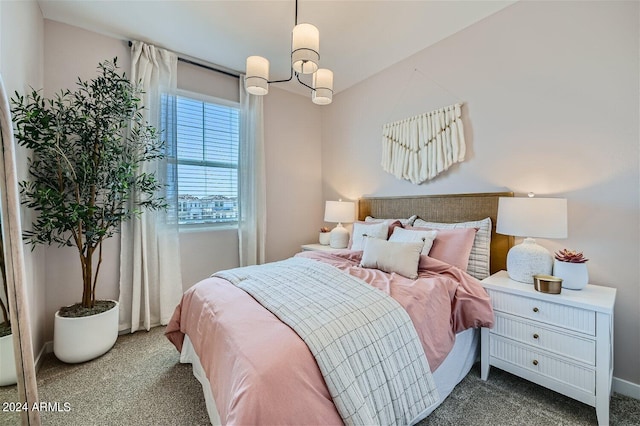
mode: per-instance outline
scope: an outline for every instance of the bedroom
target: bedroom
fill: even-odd
[[[332,105],[320,108],[312,104],[307,94],[300,96],[274,86],[264,99],[267,170],[267,261],[282,259],[297,253],[301,244],[317,241],[317,230],[323,223],[324,200],[354,199],[367,195],[385,196],[510,191],[520,195],[530,192],[569,199],[569,239],[542,241],[551,250],[572,246],[588,254],[591,282],[616,288],[614,390],[638,397],[640,380],[640,337],[639,249],[638,25],[638,2],[517,2],[405,58],[397,58],[393,64],[335,95]],[[45,18],[37,2],[1,2],[1,72],[10,92],[31,86],[54,90],[72,85],[76,75],[91,76],[98,62],[118,55],[125,71],[130,63],[126,37],[112,37]],[[419,186],[397,179],[381,170],[379,153],[380,125],[457,102],[464,102],[468,148],[467,159],[444,176]],[[62,250],[41,248],[26,254],[34,348],[37,354],[53,336],[52,316],[58,306],[72,301],[62,299],[72,271],[73,253]],[[184,288],[218,270],[237,266],[237,239],[234,231],[180,234]],[[104,297],[117,297],[118,256],[112,256],[103,278]],[[24,177],[27,160],[19,155],[17,164]],[[343,31],[340,27],[321,28],[321,34]],[[277,63],[285,53],[268,58]],[[210,62],[222,62],[211,53]],[[117,251],[118,242],[113,241],[111,249]]]

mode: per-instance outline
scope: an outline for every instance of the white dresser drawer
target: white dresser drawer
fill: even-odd
[[[504,312],[518,316],[553,325],[555,327],[562,327],[595,336],[595,312],[591,310],[587,310],[570,306],[529,298],[503,292],[487,289],[491,298],[493,307],[495,311]]]
[[[572,386],[592,395],[595,394],[595,370],[576,363],[572,363],[526,346],[520,345],[514,342],[499,336],[493,336],[490,340],[490,356],[497,358],[535,373],[557,381],[565,385]]]
[[[527,320],[504,313],[495,312],[495,326],[491,329],[491,333],[509,338],[531,346],[536,349],[552,351],[561,356],[569,358],[595,366],[596,356],[596,343],[594,339],[585,338],[558,331],[563,329],[552,328],[548,326],[544,326],[534,321]]]

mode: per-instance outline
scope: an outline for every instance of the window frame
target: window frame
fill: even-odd
[[[238,127],[239,137],[242,138],[242,110],[240,102],[233,101],[208,95],[181,89],[175,89],[171,94],[177,97],[183,97],[207,103],[214,104],[230,108],[237,109],[239,114],[238,123]],[[192,232],[222,230],[234,230],[238,228],[238,221],[228,222],[192,223],[185,223],[181,224],[178,219],[178,203],[173,207],[176,211],[176,218],[179,232]],[[184,160],[181,162],[176,155],[175,160],[176,167],[180,164],[192,165],[192,160]],[[237,188],[238,194],[238,208],[239,206],[239,184]],[[238,166],[238,172],[241,166],[238,158]],[[240,150],[240,140],[238,148]],[[179,175],[178,177],[178,186],[179,184]]]

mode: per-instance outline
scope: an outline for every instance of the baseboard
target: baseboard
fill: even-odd
[[[43,356],[46,354],[53,352],[53,341],[49,341],[44,344],[35,359],[34,363],[36,372],[40,370],[39,369],[43,361]]]
[[[640,400],[640,385],[621,379],[613,377],[612,383],[613,391],[622,395],[623,395]]]

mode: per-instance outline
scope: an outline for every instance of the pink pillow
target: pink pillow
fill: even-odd
[[[477,230],[477,228],[459,228],[455,229],[437,229],[437,234],[428,256],[442,261],[466,271],[468,264],[471,251]],[[425,230],[431,230],[430,228],[418,227],[406,227],[406,229]]]
[[[390,236],[391,236],[395,228],[398,227],[403,228],[403,227],[402,223],[398,220],[392,221],[394,222],[389,223],[387,240]]]

